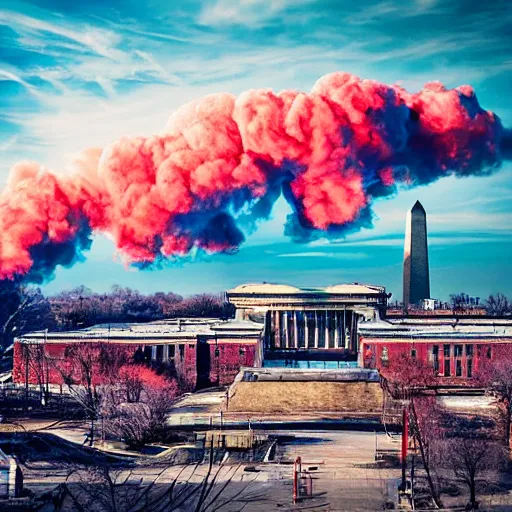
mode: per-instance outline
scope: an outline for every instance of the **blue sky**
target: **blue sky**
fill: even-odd
[[[162,130],[169,115],[182,103],[212,92],[226,91],[236,93],[255,87],[310,89],[320,75],[339,70],[417,90],[427,81],[440,80],[451,87],[467,83],[473,85],[483,107],[497,112],[505,126],[512,126],[510,92],[512,88],[512,41],[507,32],[512,23],[512,10],[506,1],[481,2],[446,0],[386,1],[256,0],[188,2],[112,0],[80,2],[53,0],[22,2],[3,1],[0,10],[0,179],[4,182],[11,166],[21,159],[36,159],[52,169],[63,169],[72,155],[89,146],[104,146],[122,135],[149,135]],[[451,292],[463,292],[483,297],[498,290],[512,295],[512,276],[509,265],[512,243],[512,165],[508,164],[488,178],[445,179],[425,187],[400,192],[396,197],[375,203],[375,226],[336,242],[320,240],[307,245],[292,244],[282,234],[288,207],[284,200],[277,201],[271,220],[260,225],[236,254],[197,257],[155,272],[128,270],[116,258],[112,242],[98,235],[86,262],[56,272],[56,278],[43,287],[49,293],[83,284],[101,292],[116,283],[146,291],[170,290],[184,294],[223,290],[242,282],[259,281],[284,282],[300,285],[323,285],[351,281],[382,284],[400,300],[405,211],[419,198],[428,213],[432,296],[446,299]]]

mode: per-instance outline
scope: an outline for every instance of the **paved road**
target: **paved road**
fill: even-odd
[[[275,461],[254,466],[252,471],[247,471],[248,465],[228,459],[222,467],[214,466],[217,489],[224,488],[218,502],[222,505],[219,510],[227,512],[238,510],[247,502],[246,509],[254,512],[274,510],[297,510],[313,507],[317,510],[343,511],[380,510],[387,499],[394,499],[400,471],[396,469],[378,469],[372,466],[375,459],[375,447],[398,450],[398,442],[380,433],[321,430],[313,431],[292,430],[288,432],[285,441],[278,444]],[[135,485],[146,485],[157,481],[151,496],[156,496],[164,490],[177,478],[183,489],[202,483],[208,466],[167,466],[155,459],[154,463],[115,473],[115,480]],[[26,473],[25,486],[38,493],[50,490],[66,478],[65,468],[52,468],[43,464]],[[296,505],[292,504],[293,462],[298,455],[303,459],[303,471],[308,471],[313,485],[313,496],[305,499]],[[77,474],[78,483],[89,482],[90,476]],[[282,436],[283,432],[278,429],[267,433]]]

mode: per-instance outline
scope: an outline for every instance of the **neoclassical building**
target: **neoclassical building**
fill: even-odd
[[[227,292],[228,299],[236,308],[236,319],[263,323],[261,354],[262,360],[271,359],[337,359],[344,360],[356,358],[358,349],[358,324],[361,319],[372,320],[383,316],[389,296],[383,287],[358,284],[344,284],[325,287],[303,288],[287,285],[263,283],[241,285]]]

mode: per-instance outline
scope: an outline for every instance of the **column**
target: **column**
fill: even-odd
[[[264,329],[264,348],[266,349],[270,348],[271,342],[270,340],[271,336],[271,312],[272,311],[268,310],[265,312]]]
[[[164,345],[163,348],[163,362],[167,362],[169,359],[169,345]]]
[[[357,330],[358,316],[354,311],[352,315],[351,330],[351,348],[357,352],[358,347],[357,346]]]
[[[309,333],[308,320],[307,312],[305,311],[303,312],[304,316],[304,348],[308,348]]]
[[[341,327],[341,332],[343,344],[343,346],[346,350],[347,348],[347,343],[346,328],[347,324],[346,319],[347,314],[346,313],[346,308],[345,306],[343,313],[343,319]]]
[[[315,317],[314,315],[315,322],[314,341],[314,345],[315,349],[318,349],[319,347],[319,335],[318,316],[318,311],[315,310]]]
[[[275,312],[275,334],[276,332],[275,341],[275,348],[281,348],[281,313],[278,309]]]
[[[338,348],[340,347],[339,326],[339,313],[336,309],[334,312],[335,336],[335,347]]]
[[[329,311],[326,310],[325,313],[325,348],[328,349],[329,349],[330,342],[329,323]]]
[[[290,348],[289,329],[289,312],[285,310],[284,315],[284,330],[285,346],[287,349]]]
[[[154,362],[156,360],[157,354],[157,349],[156,345],[152,345],[154,346],[151,346],[151,358]]]
[[[294,310],[294,347],[292,347],[297,349],[299,347],[298,338],[298,319],[297,312],[298,311]]]

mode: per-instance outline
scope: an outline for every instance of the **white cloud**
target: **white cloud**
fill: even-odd
[[[84,24],[75,26],[67,22],[66,26],[62,26],[58,23],[53,23],[13,12],[5,11],[0,11],[0,25],[6,25],[10,27],[21,35],[32,37],[33,45],[46,46],[46,44],[41,36],[45,33],[52,34],[74,42],[83,47],[101,56],[114,60],[123,60],[126,54],[117,48],[121,40],[120,36],[113,32]],[[52,41],[52,44],[59,46],[58,41]],[[30,41],[26,39],[25,42]]]
[[[359,260],[368,258],[368,254],[361,252],[349,252],[345,253],[339,252],[332,252],[310,251],[312,252],[288,253],[278,254],[277,257],[288,258],[331,258],[336,259]]]
[[[278,17],[290,8],[296,8],[311,3],[315,0],[239,0],[235,2],[231,0],[215,0],[204,7],[199,16],[198,21],[200,24],[213,26],[230,25],[242,25],[252,27],[256,27],[263,26]]]
[[[35,87],[22,78],[20,75],[6,70],[0,69],[0,80],[4,80],[13,81],[21,85],[26,88],[29,92],[37,97],[40,97],[40,95]]]

